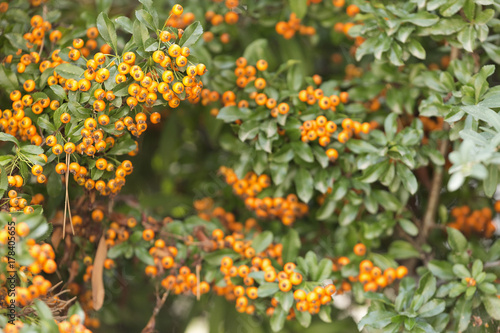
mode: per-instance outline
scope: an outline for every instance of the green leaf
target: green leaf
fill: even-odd
[[[332,322],[331,315],[331,311],[332,307],[330,306],[322,306],[318,314],[319,317],[323,322],[330,323]]]
[[[62,87],[63,86],[57,85],[51,85],[50,88],[56,95],[58,97],[62,100],[66,100],[67,98],[67,94]]]
[[[453,272],[453,266],[450,262],[444,261],[435,260],[431,260],[428,264],[427,266],[429,270],[430,270],[432,274],[443,280],[451,280],[455,278],[455,274]]]
[[[145,49],[146,45],[146,41],[149,37],[149,33],[147,28],[143,23],[138,20],[135,20],[133,24],[133,39],[136,46],[140,49]]]
[[[451,1],[446,1],[444,5],[440,7],[440,14],[446,17],[449,17],[457,13],[463,6],[466,0],[449,0]]]
[[[228,122],[233,122],[237,120],[245,120],[251,113],[250,109],[244,108],[239,108],[236,106],[227,106],[229,107],[224,107],[220,109],[216,119],[220,119],[227,123]]]
[[[456,318],[458,318],[458,331],[460,332],[464,332],[467,328],[469,325],[471,317],[472,311],[472,302],[466,301],[464,297],[462,297],[456,304],[454,309],[457,313]],[[484,304],[484,299],[483,302]]]
[[[463,7],[463,11],[466,17],[469,21],[473,21],[474,19],[475,9],[475,5],[474,0],[466,0],[466,1]]]
[[[483,189],[484,191],[486,196],[491,197],[495,194],[497,185],[498,185],[498,177],[499,173],[498,166],[493,164],[491,164],[487,167],[488,169],[488,174],[487,178],[483,181]]]
[[[54,132],[57,130],[53,123],[50,121],[48,116],[47,115],[43,115],[37,118],[37,125],[41,128],[46,130],[47,131],[52,134]]]
[[[62,193],[63,189],[62,185],[61,176],[54,172],[48,177],[47,184],[47,191],[50,197],[57,197],[58,195]]]
[[[314,157],[311,149],[309,145],[303,142],[293,142],[290,144],[295,154],[295,156],[299,157],[306,162],[310,163],[314,162]]]
[[[257,291],[258,293],[258,297],[265,298],[263,297],[267,297],[273,295],[279,291],[279,284],[277,283],[264,283],[259,286]]]
[[[46,321],[53,321],[53,318],[52,313],[49,307],[42,301],[38,299],[37,298],[34,302],[34,306],[37,312],[38,317],[43,320]]]
[[[415,279],[411,277],[406,277],[401,280],[399,288],[398,295],[395,301],[395,307],[396,311],[400,312],[409,305],[409,303],[413,296],[416,286]]]
[[[139,0],[144,6],[149,14],[152,16],[153,20],[153,25],[157,28],[159,28],[159,20],[158,13],[154,4],[152,0]]]
[[[475,97],[476,103],[478,102],[480,98],[487,90],[489,85],[487,81],[487,78],[493,74],[495,70],[495,66],[493,65],[486,65],[481,68],[479,72],[476,76],[474,82]]]
[[[9,93],[19,88],[19,85],[17,77],[12,71],[8,69],[2,64],[1,66],[0,64],[0,87],[8,93]]]
[[[290,228],[285,236],[282,240],[283,247],[282,254],[282,258],[284,263],[291,262],[295,261],[299,252],[300,246],[301,248],[301,243],[298,232],[294,228]]]
[[[287,313],[288,313],[294,302],[293,291],[288,291],[290,292],[278,292],[275,296],[276,299],[283,310]]]
[[[0,165],[0,197],[2,197],[5,192],[8,188],[8,176],[4,166]]]
[[[327,195],[324,204],[320,207],[316,213],[316,219],[320,221],[323,221],[328,219],[333,213],[337,205],[337,201],[333,199],[333,195]]]
[[[374,195],[378,203],[384,207],[384,209],[391,211],[396,211],[400,209],[401,207],[401,203],[394,195],[387,191],[383,190],[374,190]]]
[[[475,41],[477,37],[477,33],[473,25],[468,25],[458,33],[457,38],[458,40],[462,45],[465,50],[469,52],[473,52],[474,50]]]
[[[415,236],[418,235],[418,228],[414,223],[407,219],[399,219],[398,222],[400,226],[407,234],[411,236]]]
[[[451,248],[456,252],[463,252],[466,250],[467,246],[467,240],[463,234],[459,231],[453,228],[448,227],[446,228],[448,235],[448,242]]]
[[[402,183],[406,190],[408,190],[411,194],[415,194],[418,188],[418,185],[417,180],[415,176],[411,170],[405,165],[401,163],[397,163],[396,166],[397,173],[398,175],[401,179]]]
[[[471,277],[471,273],[470,272],[463,264],[457,264],[453,265],[453,272],[456,276],[460,278],[464,278]]]
[[[369,311],[361,320],[358,324],[358,328],[361,332],[365,326],[368,326],[376,329],[380,329],[385,327],[391,323],[391,319],[396,315],[394,312],[390,312],[381,310],[377,310],[375,311]]]
[[[108,17],[106,13],[101,12],[97,19],[97,27],[99,31],[100,36],[104,39],[106,43],[112,47],[115,53],[119,55],[117,47],[117,38],[116,29],[114,24]]]
[[[318,162],[322,167],[323,169],[327,167],[329,164],[329,159],[325,152],[325,151],[322,147],[318,146],[313,146],[312,150],[315,157]],[[324,171],[326,170],[321,170]]]
[[[125,251],[130,245],[129,243],[125,242],[123,242],[112,247],[108,250],[107,255],[108,258],[113,259],[117,258],[122,255]]]
[[[134,252],[136,257],[140,260],[147,265],[155,265],[154,259],[153,258],[146,248],[141,246],[139,246],[134,248]]]
[[[348,149],[357,154],[366,153],[374,153],[378,154],[380,151],[380,149],[376,147],[364,140],[350,139],[346,144]]]
[[[290,7],[291,11],[296,14],[297,18],[301,19],[306,15],[308,6],[307,5],[307,0],[288,0]]]
[[[239,258],[240,255],[232,250],[233,249],[224,249],[216,251],[209,253],[207,253],[203,255],[203,259],[208,265],[215,266],[220,266],[222,258],[226,257],[226,256],[231,258],[234,259]]]
[[[272,316],[271,317],[270,321],[271,329],[275,332],[281,331],[283,327],[286,319],[287,313],[280,307],[276,307]]]
[[[272,161],[278,163],[284,163],[288,162],[293,159],[294,156],[294,152],[291,147],[290,144],[284,144],[282,148],[272,155]]]
[[[425,273],[419,281],[419,285],[412,302],[411,307],[414,311],[418,311],[423,304],[430,300],[436,291],[436,279],[430,272]]]
[[[310,313],[306,311],[304,312],[299,311],[295,311],[295,314],[297,319],[301,326],[302,326],[305,328],[309,327],[310,326],[312,317]]]
[[[6,33],[8,34],[4,34],[4,35],[9,41],[12,46],[18,49],[21,49],[26,51],[27,49],[25,41],[20,33]]]
[[[390,50],[389,55],[389,59],[392,64],[396,66],[403,66],[404,64],[402,57],[403,52],[402,48],[398,43],[394,42]]]
[[[409,243],[405,241],[399,240],[397,240],[392,242],[389,248],[388,253],[390,255],[395,259],[399,259],[418,258],[420,257],[420,253]]]
[[[471,271],[472,277],[476,279],[481,272],[482,274],[483,268],[483,263],[480,259],[476,259],[473,264]]]
[[[429,27],[430,34],[435,35],[450,35],[455,33],[459,31],[465,27],[468,23],[461,18],[451,18],[447,19],[442,17],[436,24]]]
[[[304,81],[304,76],[302,67],[300,63],[296,63],[289,69],[287,75],[287,79],[288,87],[290,91],[299,91]],[[299,1],[303,1],[301,0],[296,0]]]
[[[294,179],[298,197],[300,198],[300,200],[307,203],[311,198],[313,194],[314,190],[313,184],[313,178],[310,173],[306,168],[301,167],[298,172]]]
[[[188,47],[192,46],[197,42],[199,38],[203,33],[203,28],[200,22],[196,21],[189,25],[184,31],[184,33],[181,38],[179,44],[182,47]]]
[[[322,259],[311,273],[312,278],[316,281],[320,283],[324,281],[326,279],[331,276],[332,272],[332,264],[331,260],[325,258],[323,259]]]
[[[402,19],[401,22],[408,22],[414,25],[416,25],[422,27],[427,27],[431,26],[435,24],[439,21],[439,17],[438,16],[425,11],[420,11],[415,14],[411,15],[410,15]]]
[[[115,22],[127,32],[131,34],[133,34],[133,26],[132,22],[128,17],[124,16],[120,16],[115,19]]]
[[[308,271],[310,275],[313,275],[312,271],[313,272],[318,263],[316,254],[312,251],[308,251],[306,254],[305,258],[305,262],[307,266],[307,273]]]
[[[398,114],[394,113],[391,113],[385,118],[384,123],[384,130],[388,140],[392,140],[396,134],[397,132],[397,122]]]
[[[481,106],[483,105],[477,104],[479,105],[464,106],[460,108],[468,114],[472,116],[477,119],[481,120],[489,124],[495,128],[497,132],[500,132],[500,115],[494,111],[487,107]]]
[[[118,143],[108,151],[108,154],[113,155],[121,155],[126,154],[132,151],[136,148],[136,145],[134,140],[130,138],[126,138]]]
[[[483,294],[488,295],[488,294],[492,295],[497,294],[497,289],[494,285],[494,284],[486,282],[482,282],[484,283],[479,284],[479,289]]]
[[[158,28],[153,21],[153,18],[151,14],[145,10],[143,9],[139,9],[141,10],[136,10],[135,13],[136,18],[145,25],[145,26],[154,31]]]
[[[422,45],[415,39],[410,39],[410,40],[407,45],[408,46],[408,50],[411,54],[417,58],[421,59],[425,59],[426,57],[426,52]]]
[[[44,153],[44,149],[39,146],[33,145],[26,145],[21,147],[20,151],[27,154],[38,155]],[[38,164],[37,162],[36,164]]]
[[[489,9],[485,9],[481,11],[478,13],[477,14],[474,21],[475,24],[482,25],[487,24],[495,15],[495,10],[490,8]]]
[[[273,239],[273,233],[270,231],[264,231],[254,238],[252,242],[252,246],[255,250],[256,253],[259,253],[265,250],[272,243]]]
[[[285,179],[287,175],[289,163],[270,163],[269,166],[271,173],[272,180],[275,185],[279,185],[282,184]]]
[[[240,141],[244,141],[248,139],[254,139],[257,134],[259,133],[261,122],[252,120],[251,120],[243,122],[243,123],[240,127],[238,134]]]
[[[424,318],[433,317],[441,313],[445,310],[445,304],[444,300],[443,300],[434,299],[424,304],[418,311],[420,317]]]
[[[82,68],[68,63],[64,63],[59,65],[55,68],[55,70],[59,76],[60,74],[63,78],[68,79],[72,79],[79,80],[83,77],[84,71]]]
[[[345,205],[344,205],[339,216],[339,224],[342,226],[346,226],[350,224],[355,220],[357,216],[359,211],[359,207],[355,205],[351,204],[347,204]]]
[[[85,322],[85,312],[82,308],[79,302],[75,302],[68,310],[67,317],[68,315],[68,318],[75,314],[79,316],[80,317],[82,322]]]
[[[13,135],[2,132],[0,132],[0,142],[4,142],[7,141],[12,142],[17,146],[19,147],[20,145],[19,141]]]
[[[253,160],[253,168],[256,173],[260,175],[264,172],[267,167],[268,163],[268,155],[266,152],[262,151],[255,151],[255,156]]]
[[[390,166],[389,160],[384,160],[383,162],[374,164],[365,169],[362,176],[358,179],[362,182],[367,183],[372,183],[378,180],[382,175],[386,173]]]

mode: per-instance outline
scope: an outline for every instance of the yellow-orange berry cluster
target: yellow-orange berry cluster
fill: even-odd
[[[380,289],[382,289],[392,284],[397,279],[401,279],[408,274],[408,269],[404,266],[400,266],[396,268],[390,267],[384,270],[377,266],[369,259],[364,259],[359,264],[359,274],[356,276],[349,276],[348,280],[352,283],[357,281],[363,284],[364,291],[369,292],[367,291],[375,292]],[[350,259],[346,257],[340,257],[332,264],[332,271],[336,272],[342,269],[346,265],[350,263]],[[353,251],[357,257],[362,257],[366,255],[366,245],[359,243],[354,246]],[[342,290],[347,291],[351,289],[350,283],[346,281],[342,281]]]
[[[232,232],[247,232],[254,228],[260,230],[256,220],[253,218],[248,218],[244,223],[236,221],[235,216],[233,213],[225,211],[225,209],[221,207],[214,207],[213,199],[209,198],[204,198],[194,202],[194,206],[198,213],[199,217],[205,220],[210,221],[211,218],[215,218],[219,220],[225,228]],[[218,242],[213,245],[213,249],[221,248],[225,247],[224,243]]]
[[[286,197],[270,197],[258,198],[256,197],[262,190],[270,185],[270,177],[264,174],[259,176],[252,172],[247,173],[243,179],[239,179],[231,168],[222,167],[218,170],[225,178],[226,183],[232,186],[235,193],[244,198],[246,207],[255,212],[259,218],[279,218],[283,224],[290,226],[298,218],[302,217],[308,213],[308,205],[300,202],[295,194],[290,194]]]
[[[183,8],[179,5],[175,5],[171,10],[169,18],[166,20],[165,25],[175,27],[173,28],[183,29],[189,25],[189,24],[193,23],[195,19],[195,15],[193,13],[189,12],[184,12]]]
[[[332,121],[328,121],[325,116],[319,116],[314,120],[308,120],[304,122],[300,128],[301,132],[301,140],[304,142],[311,142],[317,140],[320,145],[324,147],[330,143],[330,138],[337,129],[337,125]]]
[[[239,0],[226,0],[224,8],[218,8],[216,13],[214,10],[208,10],[205,14],[205,18],[207,25],[211,25],[215,27],[219,26],[224,23],[228,25],[232,25],[236,24],[239,20],[239,14],[235,10],[239,4]],[[215,37],[214,32],[218,33],[218,31],[224,31],[224,29],[217,29],[211,29],[214,31],[205,31],[203,35],[204,41],[208,43],[214,40]],[[230,43],[231,38],[230,34],[227,32],[222,32],[219,37],[220,41],[224,44]],[[214,1],[215,2],[222,2],[220,1]]]
[[[336,111],[337,106],[341,103],[345,104],[349,101],[349,96],[347,92],[341,92],[338,96],[334,94],[329,96],[325,96],[323,90],[319,88],[314,89],[314,86],[309,86],[305,89],[300,91],[298,96],[300,101],[304,102],[310,105],[318,104],[319,107],[323,110],[327,110]],[[318,81],[317,85],[321,84],[321,79],[315,79]]]
[[[316,29],[311,26],[306,26],[301,24],[301,19],[297,18],[296,13],[291,13],[288,22],[284,21],[280,21],[276,24],[275,29],[277,33],[281,35],[286,39],[291,39],[295,34],[297,32],[302,35],[312,36],[312,35],[316,34]]]

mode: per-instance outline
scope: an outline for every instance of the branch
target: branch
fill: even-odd
[[[440,166],[436,166],[434,172],[431,189],[429,193],[429,198],[424,217],[422,221],[422,229],[420,233],[419,242],[421,244],[425,243],[431,229],[436,226],[435,220],[443,179],[443,171],[444,167]],[[448,149],[449,139],[445,138],[439,144],[439,151],[444,157]],[[450,57],[450,61],[457,59],[459,56],[459,49],[451,45]],[[448,131],[450,127],[447,123],[443,123],[443,131]]]
[[[435,218],[439,202],[439,199],[442,186],[444,170],[444,166],[436,166],[434,172],[431,189],[429,194],[429,198],[427,206],[424,217],[422,221],[422,229],[420,233],[419,243],[421,244],[425,243],[431,229],[435,227]],[[442,139],[439,145],[439,151],[444,157],[448,149],[449,139]],[[446,122],[443,126],[443,130],[449,130],[449,126]]]

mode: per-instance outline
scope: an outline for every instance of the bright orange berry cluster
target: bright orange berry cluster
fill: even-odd
[[[447,224],[450,227],[459,230],[467,236],[475,235],[486,238],[491,238],[496,230],[495,224],[492,220],[492,212],[490,208],[486,207],[476,210],[471,210],[468,205],[454,207],[451,211],[451,215],[455,220]],[[497,200],[495,204],[495,210],[500,212],[500,204]]]

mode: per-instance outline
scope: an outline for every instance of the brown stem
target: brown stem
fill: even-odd
[[[434,170],[434,174],[432,180],[432,184],[431,189],[429,194],[429,198],[427,206],[424,217],[422,221],[422,228],[420,234],[419,243],[422,244],[426,241],[430,231],[435,225],[435,218],[439,202],[439,199],[442,186],[444,171],[443,166],[436,166]],[[439,150],[441,155],[445,156],[448,148],[449,140],[444,138],[439,144]],[[446,122],[443,126],[443,130],[449,130],[449,126]]]

